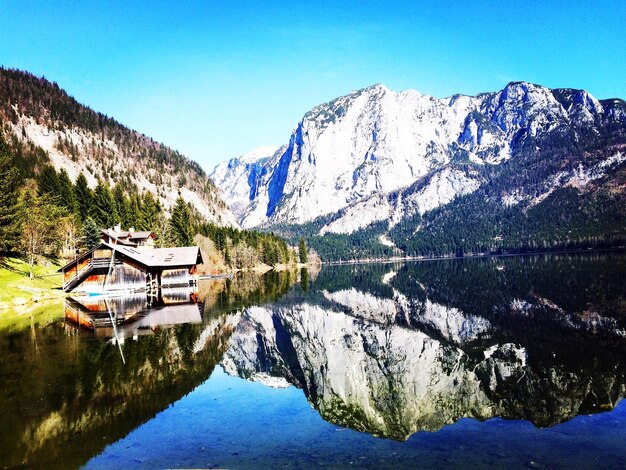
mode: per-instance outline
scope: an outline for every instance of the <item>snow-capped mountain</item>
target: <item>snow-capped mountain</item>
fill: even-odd
[[[305,223],[325,215],[320,232],[350,233],[378,221],[389,221],[390,227],[409,216],[423,213],[449,203],[457,196],[473,192],[486,181],[486,168],[497,167],[531,149],[538,152],[547,138],[556,135],[576,140],[603,133],[605,128],[616,125],[626,127],[626,108],[621,100],[598,100],[584,90],[552,89],[523,82],[509,83],[502,91],[471,96],[455,95],[441,100],[412,90],[397,93],[380,84],[354,92],[312,109],[299,122],[287,145],[276,151],[261,152],[262,158],[239,157],[217,166],[211,176],[221,190],[225,200],[234,210],[243,226],[248,227],[281,223]],[[623,161],[622,154],[614,153],[614,166]],[[519,191],[521,200],[528,197],[523,188],[511,188]],[[557,182],[564,185],[573,173]],[[586,173],[588,169],[584,164],[579,171]],[[604,172],[611,170],[611,165],[603,167]]]
[[[279,148],[275,146],[264,146],[232,159],[229,162],[218,164],[211,175],[211,178],[221,190],[223,196],[228,202],[230,208],[237,218],[241,219],[246,212],[249,202],[258,197],[256,183],[264,174],[265,168],[265,164],[269,158],[280,152],[285,150],[285,147]],[[247,184],[241,184],[244,180]]]
[[[464,264],[416,263],[393,267],[399,271],[384,270],[382,265],[369,269],[328,268],[303,296],[294,295],[271,304],[244,308],[221,363],[227,373],[276,387],[295,386],[302,389],[308,400],[324,419],[339,425],[402,441],[418,430],[436,430],[465,416],[484,420],[494,416],[529,420],[539,426],[551,426],[582,413],[600,411],[599,400],[610,410],[624,393],[623,369],[623,318],[604,297],[608,285],[593,287],[571,302],[571,286],[559,292],[549,288],[550,298],[540,296],[536,285],[546,286],[562,271],[554,269],[554,263],[569,267],[573,285],[587,286],[602,261],[583,258],[577,262],[552,260],[544,264],[526,260],[499,261],[507,269],[499,271],[496,263],[478,261]],[[571,354],[582,346],[574,340],[551,342],[554,337],[583,340],[593,352],[572,363]],[[596,367],[599,358],[593,354],[607,354],[611,366]],[[490,289],[476,289],[476,280],[490,279]],[[609,284],[619,285],[619,274]]]

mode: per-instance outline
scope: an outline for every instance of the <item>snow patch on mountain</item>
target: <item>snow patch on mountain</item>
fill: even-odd
[[[223,199],[228,203],[231,210],[239,220],[243,219],[252,200],[259,204],[259,193],[258,188],[266,184],[267,168],[267,160],[280,154],[287,147],[265,146],[234,158],[226,162],[218,164],[209,176],[220,190]],[[259,225],[260,221],[253,220],[248,226]]]
[[[241,156],[217,167],[211,175],[244,227],[283,223],[305,223],[322,216],[330,219],[318,232],[350,234],[375,222],[388,221],[391,227],[410,215],[424,213],[448,203],[458,196],[475,191],[484,181],[484,169],[490,165],[501,165],[513,158],[524,139],[537,137],[559,129],[569,129],[572,124],[594,126],[605,114],[605,106],[584,90],[552,89],[524,82],[512,82],[501,91],[473,96],[456,95],[440,99],[409,90],[397,93],[380,84],[356,91],[316,107],[304,115],[292,133],[288,144],[272,154],[268,151],[260,151],[252,157]],[[513,205],[522,200],[512,187],[510,193],[502,195],[503,204]],[[612,117],[620,120],[621,107],[607,102]]]
[[[529,207],[535,206],[544,200],[554,192],[557,188],[570,186],[584,191],[589,184],[604,177],[619,165],[626,161],[626,154],[618,151],[611,156],[594,164],[585,166],[582,162],[573,169],[560,171],[546,179],[544,191],[538,195],[533,197],[525,192],[523,188],[515,188],[504,193],[501,197],[502,205],[511,206],[527,201]]]

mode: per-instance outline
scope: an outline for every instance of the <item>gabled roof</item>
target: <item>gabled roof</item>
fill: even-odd
[[[112,239],[116,239],[120,242],[123,242],[125,240],[141,240],[149,238],[156,238],[156,234],[151,231],[118,231],[108,228],[104,228],[106,229],[101,229],[101,233],[105,234],[107,236]]]
[[[121,244],[114,244],[107,242],[102,242],[90,251],[84,254],[62,267],[58,271],[63,271],[69,266],[86,258],[96,250],[105,247],[123,255],[147,267],[160,267],[164,268],[187,267],[203,263],[201,252],[198,246],[186,247],[158,248],[148,249],[138,248]]]
[[[194,265],[202,263],[202,258],[199,247],[183,247],[163,248],[145,249],[116,245],[104,242],[104,245],[121,253],[136,261],[149,267],[165,267],[188,266]]]
[[[156,238],[156,234],[154,232],[150,231],[140,231],[136,232],[128,232],[128,239],[132,240],[137,239],[146,239],[152,237],[152,238]]]

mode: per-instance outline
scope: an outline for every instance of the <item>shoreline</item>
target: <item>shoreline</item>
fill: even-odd
[[[321,261],[322,266],[360,265],[361,264],[385,264],[411,262],[437,261],[489,258],[499,258],[542,255],[561,254],[591,253],[602,252],[626,252],[626,247],[620,246],[621,247],[584,249],[566,250],[544,251],[538,251],[518,253],[484,254],[470,254],[462,256],[421,257],[417,256],[410,256],[372,259],[365,258],[353,260],[341,261]]]

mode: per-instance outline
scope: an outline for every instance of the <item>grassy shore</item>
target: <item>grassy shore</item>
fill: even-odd
[[[34,271],[35,277],[31,280],[29,277],[29,268],[27,264],[20,260],[11,258],[4,259],[0,269],[0,311],[16,307],[21,307],[46,300],[65,297],[61,289],[62,275],[55,273],[59,266],[35,266]]]

